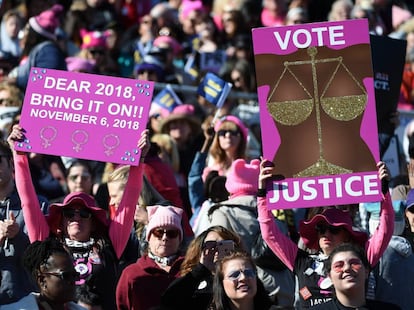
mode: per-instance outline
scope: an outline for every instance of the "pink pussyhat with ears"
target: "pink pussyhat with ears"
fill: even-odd
[[[149,240],[152,230],[159,227],[172,227],[177,229],[180,233],[180,241],[183,238],[182,219],[183,210],[179,208],[172,206],[165,206],[158,205],[154,206],[147,206],[148,217],[147,232],[146,239]]]
[[[81,29],[80,32],[82,39],[82,43],[81,47],[82,49],[99,47],[104,48],[108,47],[107,46],[107,41],[106,43],[107,38],[109,35],[109,31],[103,31],[105,32],[97,31],[90,31],[90,32],[84,29]]]
[[[225,184],[226,190],[230,193],[230,197],[240,196],[247,195],[256,195],[258,190],[258,181],[260,166],[260,160],[254,158],[249,164],[243,159],[236,159],[232,164],[227,175],[226,183]]]

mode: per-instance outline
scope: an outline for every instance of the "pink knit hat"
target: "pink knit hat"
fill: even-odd
[[[183,210],[179,208],[171,206],[163,206],[157,205],[155,206],[148,206],[147,208],[148,216],[148,220],[146,240],[148,241],[150,236],[153,229],[166,226],[173,227],[180,231],[180,240],[182,240],[183,236],[182,223],[181,225]]]
[[[109,32],[105,31],[106,32],[96,31],[92,31],[90,32],[84,29],[81,29],[80,32],[82,39],[82,43],[81,47],[82,49],[99,47],[106,48],[107,46],[106,40],[109,34]]]
[[[195,11],[201,11],[205,12],[206,10],[204,6],[203,5],[202,1],[198,0],[192,1],[188,0],[184,0],[181,5],[179,10],[180,12],[180,14],[183,19],[187,19],[190,12]]]
[[[244,124],[238,117],[231,115],[229,115],[225,116],[216,121],[215,125],[214,123],[214,129],[217,133],[223,123],[226,122],[230,122],[234,123],[238,127],[242,134],[245,140],[247,141],[248,131],[247,127]]]
[[[60,17],[64,10],[63,6],[59,5],[60,4],[56,4],[48,10],[44,11],[38,15],[30,18],[29,21],[30,26],[38,33],[49,39],[56,40],[55,32],[60,23],[59,17]]]
[[[260,160],[256,159],[251,160],[249,164],[243,159],[238,159],[233,162],[227,175],[227,179],[225,185],[227,190],[231,196],[250,195],[256,195],[258,188],[258,180],[259,174]]]
[[[74,57],[68,57],[65,59],[67,66],[67,70],[73,72],[73,71],[82,72],[93,72],[95,67],[95,61],[93,60],[86,59],[81,57],[77,57],[73,56]]]
[[[175,56],[179,55],[182,52],[183,48],[179,42],[174,38],[170,36],[163,35],[155,38],[154,42],[153,40],[153,45],[157,47],[162,48],[164,43],[168,45],[172,50]]]

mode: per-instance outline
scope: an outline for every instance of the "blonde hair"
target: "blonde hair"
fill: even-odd
[[[167,155],[169,161],[168,164],[170,164],[174,171],[174,172],[178,172],[179,170],[179,155],[178,148],[175,141],[172,139],[170,135],[166,134],[157,133],[152,136],[151,141],[157,144],[165,155]]]

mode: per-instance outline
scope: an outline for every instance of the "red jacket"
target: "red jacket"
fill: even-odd
[[[116,294],[117,310],[146,310],[160,305],[161,301],[161,296],[170,284],[173,281],[180,276],[180,267],[184,257],[180,257],[172,264],[170,272],[167,272],[162,269],[151,259],[146,255],[144,255],[135,263],[128,266],[124,269],[117,285]]]

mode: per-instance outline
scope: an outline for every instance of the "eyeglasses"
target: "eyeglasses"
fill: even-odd
[[[219,130],[217,133],[218,136],[220,137],[224,137],[228,132],[231,136],[235,137],[239,136],[240,132],[237,130]]]
[[[238,270],[232,271],[225,277],[229,280],[234,281],[238,281],[243,273],[246,278],[255,278],[256,276],[256,271],[252,269],[246,269],[244,270]]]
[[[80,176],[81,180],[82,181],[86,181],[90,179],[91,177],[91,175],[87,173],[82,173],[84,174],[78,174],[70,175],[69,174],[68,179],[73,182],[77,180]]]
[[[48,275],[52,275],[57,277],[64,281],[69,281],[74,280],[76,281],[80,279],[80,275],[78,272],[74,271],[62,271],[58,272],[40,272],[43,274]]]
[[[90,219],[92,215],[90,211],[84,208],[78,210],[78,209],[67,208],[63,208],[62,211],[62,213],[64,217],[70,219],[74,218],[76,213],[79,214],[80,217],[84,219]]]
[[[93,55],[104,55],[105,51],[104,53],[104,50],[90,50],[90,53]]]
[[[0,106],[11,106],[9,105],[13,104],[14,101],[12,99],[8,98],[1,98],[0,101]]]
[[[332,270],[337,273],[340,273],[344,271],[345,267],[345,263],[347,263],[351,268],[354,272],[358,272],[362,267],[362,263],[360,259],[356,258],[352,258],[354,259],[351,259],[346,262],[341,260],[342,261],[336,261],[336,262],[332,264]]]
[[[148,75],[156,73],[154,70],[146,69],[142,69],[144,70],[140,70],[139,69],[138,74],[142,74],[147,73]]]
[[[322,224],[317,224],[315,227],[315,229],[318,233],[322,235],[326,233],[328,230],[331,234],[335,235],[339,234],[343,228],[339,226],[335,226]]]
[[[155,237],[161,239],[166,233],[167,238],[173,239],[178,237],[180,233],[180,231],[176,229],[172,229],[168,230],[160,228],[155,228],[157,229],[152,230],[152,233]]]

